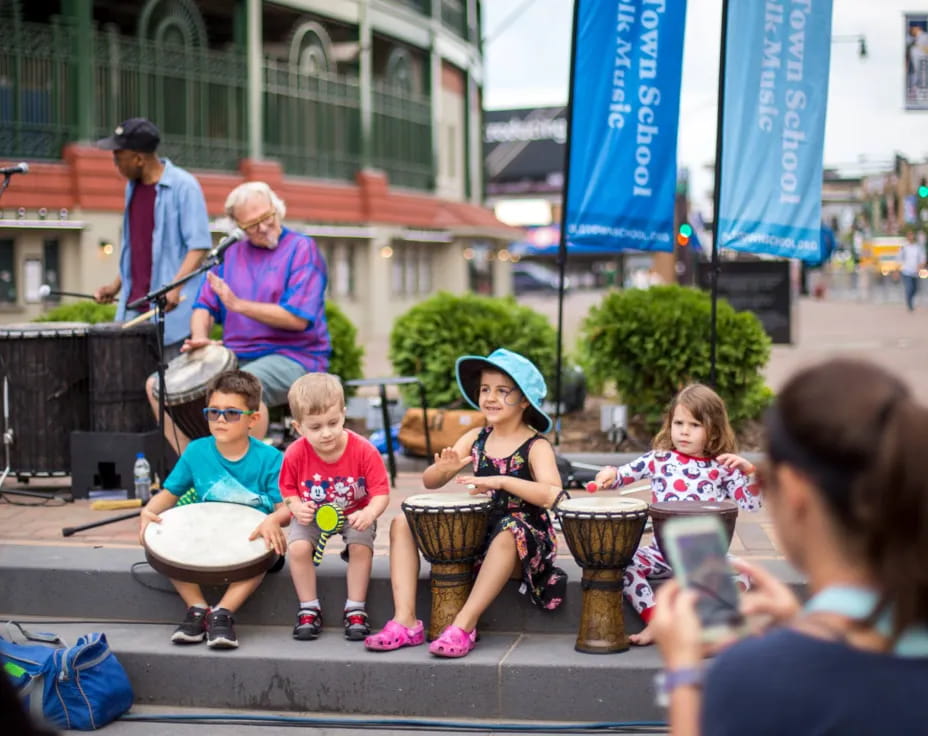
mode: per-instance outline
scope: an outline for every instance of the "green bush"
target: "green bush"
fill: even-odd
[[[332,350],[329,366],[329,372],[340,377],[342,382],[363,377],[362,362],[364,350],[358,343],[357,336],[357,329],[340,308],[332,302],[327,301],[325,310]],[[356,390],[346,390],[347,394],[352,395]]]
[[[601,392],[606,384],[612,383],[631,414],[641,416],[650,431],[658,429],[665,407],[679,389],[691,382],[708,383],[710,374],[710,296],[704,292],[677,286],[664,286],[641,290],[635,289],[609,292],[599,305],[592,308],[582,325],[577,348],[593,392]],[[717,347],[716,388],[725,401],[733,425],[758,416],[773,397],[760,372],[770,356],[770,340],[757,317],[750,312],[736,312],[727,301],[719,300],[717,307]]]
[[[114,304],[101,304],[88,300],[61,305],[52,309],[36,318],[35,322],[80,322],[91,323],[110,322],[114,321],[116,308]]]
[[[548,383],[549,397],[553,396],[557,340],[556,331],[544,316],[507,298],[494,298],[469,294],[461,295],[439,292],[397,318],[391,330],[389,356],[397,375],[418,377],[424,384],[430,406],[441,407],[456,403],[462,399],[454,375],[455,360],[463,354],[486,355],[500,346],[518,352],[535,363]],[[411,404],[418,404],[417,389],[411,388],[404,391],[404,399]]]

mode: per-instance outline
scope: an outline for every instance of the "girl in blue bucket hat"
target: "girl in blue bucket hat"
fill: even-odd
[[[544,435],[553,423],[541,407],[546,391],[545,380],[533,363],[521,355],[500,347],[488,356],[465,355],[456,360],[456,378],[464,398],[484,415],[487,425],[469,430],[455,444],[435,454],[433,464],[424,471],[423,482],[427,489],[438,489],[454,479],[473,495],[486,494],[494,501],[485,542],[478,558],[476,580],[465,604],[452,623],[429,646],[430,653],[442,657],[462,657],[474,648],[477,636],[476,623],[510,578],[517,575],[522,581],[520,591],[529,595],[532,603],[546,611],[560,606],[566,589],[566,574],[556,566],[557,541],[548,512],[562,490],[553,448]],[[405,515],[398,515],[391,524],[391,573],[395,612],[383,630],[364,640],[368,649],[383,651],[424,643],[424,623],[416,618],[415,603],[420,557]],[[458,475],[469,463],[474,472]]]

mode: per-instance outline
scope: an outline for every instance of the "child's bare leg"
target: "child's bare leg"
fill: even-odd
[[[298,540],[290,543],[288,550],[289,565],[293,582],[299,601],[314,601],[317,597],[317,582],[315,568],[312,560],[313,548],[308,541]]]
[[[170,581],[188,608],[192,606],[199,606],[208,609],[208,605],[200,587],[198,584],[171,579]]]
[[[247,580],[234,582],[229,585],[221,599],[217,605],[218,608],[223,608],[231,612],[237,611],[258,587],[265,577],[264,573],[261,574]]]
[[[354,601],[366,601],[367,594],[371,573],[373,552],[371,548],[361,544],[349,544],[349,559],[347,573],[347,598]]]
[[[394,605],[394,621],[408,628],[413,628],[416,624],[416,593],[419,570],[419,552],[405,516],[400,514],[392,521],[390,529],[390,574]]]
[[[471,631],[475,628],[480,616],[498,595],[510,578],[514,568],[518,563],[514,534],[506,532],[497,534],[490,545],[471,592],[463,607],[452,623],[465,631]]]

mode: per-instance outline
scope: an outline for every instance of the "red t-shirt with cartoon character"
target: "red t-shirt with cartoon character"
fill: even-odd
[[[286,450],[281,469],[279,484],[282,498],[297,496],[301,501],[318,504],[327,502],[335,504],[347,515],[367,506],[372,496],[389,494],[389,485],[383,459],[375,447],[366,439],[346,428],[347,440],[345,450],[337,460],[330,463],[320,457],[306,438],[300,438]]]

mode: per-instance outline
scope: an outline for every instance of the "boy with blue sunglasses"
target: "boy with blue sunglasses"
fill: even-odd
[[[267,545],[282,556],[286,551],[286,540],[280,524],[289,524],[290,513],[282,503],[278,482],[283,455],[276,449],[250,436],[249,432],[260,418],[261,385],[256,376],[235,369],[216,376],[209,385],[204,415],[208,420],[211,436],[197,439],[190,443],[165,481],[163,490],[152,497],[140,516],[140,541],[149,523],[161,523],[160,513],[179,503],[213,501],[237,503],[256,508],[269,514],[252,533],[250,539],[262,537]],[[172,579],[172,583],[188,608],[185,618],[172,635],[172,642],[179,644],[199,643],[206,639],[209,647],[222,649],[237,648],[238,642],[233,625],[233,614],[257,588],[264,577],[264,573],[249,579],[231,583],[216,606],[210,609],[199,585]]]

